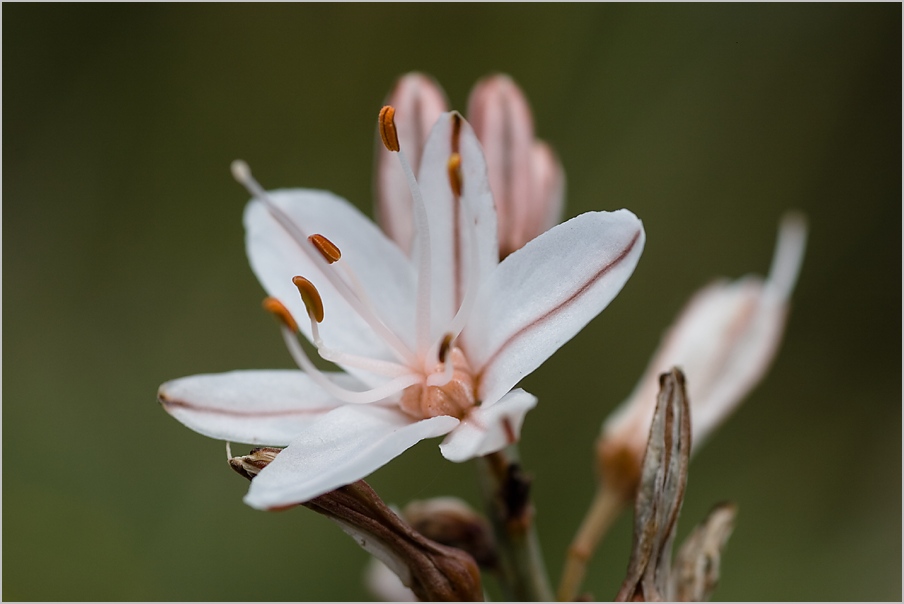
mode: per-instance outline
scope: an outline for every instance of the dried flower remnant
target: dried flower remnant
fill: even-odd
[[[672,569],[672,588],[671,593],[676,601],[705,601],[709,599],[719,580],[722,553],[733,530],[738,507],[731,503],[721,503],[714,507],[703,522],[694,529],[681,546]]]
[[[362,547],[392,569],[406,587],[422,601],[483,601],[480,572],[472,557],[460,550],[433,542],[414,530],[394,513],[364,481],[358,481],[301,503],[306,507],[333,520]],[[277,448],[258,448],[251,451],[248,455],[230,458],[230,466],[240,474],[253,482],[282,452]]]
[[[673,366],[681,367],[688,380],[689,395],[694,414],[694,445],[695,451],[765,375],[779,348],[790,304],[790,299],[803,257],[807,231],[804,217],[791,212],[781,222],[769,277],[765,279],[750,275],[733,282],[718,281],[697,292],[664,336],[660,346],[632,394],[605,422],[597,446],[601,474],[607,487],[631,494],[635,487],[654,406],[657,375]]]
[[[476,83],[469,97],[467,116],[485,152],[491,190],[495,200],[497,214],[499,254],[503,258],[558,223],[563,209],[565,192],[565,174],[555,154],[548,144],[535,138],[532,114],[524,94],[509,76],[496,73]],[[396,123],[401,146],[406,150],[414,173],[419,174],[423,152],[431,124],[446,108],[445,95],[438,83],[426,75],[414,72],[401,77],[387,99],[387,104],[397,108]],[[414,232],[412,227],[413,201],[403,171],[384,145],[380,144],[377,151],[376,192],[377,217],[384,231],[407,253],[411,253]]]
[[[269,295],[267,307],[278,318],[286,345],[302,371],[247,371],[182,378],[162,385],[157,396],[167,411],[195,431],[223,440],[288,447],[254,479],[245,501],[254,508],[273,509],[306,501],[363,478],[422,439],[447,435],[440,448],[447,459],[461,461],[495,452],[518,438],[525,413],[537,403],[535,397],[514,387],[609,304],[633,272],[645,242],[642,223],[629,211],[585,213],[546,232],[500,262],[495,209],[482,150],[470,125],[456,112],[439,116],[421,152],[419,178],[415,178],[396,118],[402,111],[383,110],[377,127],[399,163],[412,197],[415,251],[410,258],[352,206],[329,192],[310,190],[264,191],[241,161],[233,165],[234,176],[253,194],[245,212],[246,240],[251,266]],[[338,365],[342,372],[319,371],[300,344],[296,335],[305,335],[322,358]]]
[[[687,482],[687,473],[691,447],[691,411],[685,390],[684,376],[679,370],[674,369],[660,376],[661,387],[651,425],[638,489],[635,500],[635,521],[633,550],[626,577],[615,601],[653,601],[672,600],[670,569],[671,549]]]

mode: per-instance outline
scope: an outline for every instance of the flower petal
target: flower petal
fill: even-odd
[[[535,396],[520,389],[515,389],[507,394],[492,406],[486,407],[475,407],[463,421],[447,437],[440,446],[442,454],[448,459],[454,462],[462,462],[474,457],[486,455],[500,450],[508,445],[518,441],[524,417],[529,410],[536,406],[538,400]]]
[[[442,416],[416,421],[397,410],[374,405],[360,406],[349,405],[337,408],[298,435],[252,482],[244,501],[253,508],[267,509],[300,503],[365,477],[421,440],[446,434],[460,423],[455,417]]]
[[[304,429],[341,404],[323,391],[303,372],[295,370],[261,370],[196,375],[173,380],[160,385],[158,399],[168,413],[192,430],[213,438],[243,443],[282,446],[287,444]],[[346,388],[360,388],[358,381],[344,374],[329,374],[331,379]]]
[[[491,272],[498,262],[498,250],[495,209],[489,183],[486,164],[480,144],[469,124],[457,112],[444,113],[437,121],[426,144],[419,175],[419,182],[424,196],[428,217],[432,268],[431,316],[432,338],[439,338],[458,309],[468,287],[478,284]],[[461,159],[461,197],[456,197],[450,184],[449,158],[456,151]],[[470,225],[465,225],[465,216],[470,217]]]
[[[614,212],[592,212],[581,215],[553,228],[510,255],[499,266],[479,293],[475,314],[464,331],[465,352],[480,380],[479,396],[485,406],[493,403],[550,356],[606,307],[621,289],[634,270],[643,249],[645,237],[641,221],[627,209]]]
[[[467,115],[483,147],[489,172],[490,183],[498,214],[498,233],[501,257],[520,247],[534,236],[528,234],[532,211],[533,185],[532,146],[534,142],[534,131],[532,114],[524,94],[508,75],[498,74],[483,79],[476,84],[470,95]]]
[[[247,205],[244,216],[247,252],[254,272],[269,295],[277,298],[293,313],[303,333],[311,338],[305,307],[292,280],[295,275],[304,276],[314,284],[322,297],[325,316],[319,330],[327,347],[349,353],[384,360],[394,360],[385,342],[331,283],[325,272],[333,271],[335,275],[342,275],[339,265],[328,265],[306,238],[314,234],[324,235],[341,250],[341,262],[352,268],[379,315],[390,331],[401,337],[412,336],[404,344],[413,348],[413,305],[415,286],[414,270],[407,258],[371,221],[346,201],[326,191],[298,189],[273,191],[268,194],[290,224],[288,230],[260,200],[253,200]]]
[[[401,77],[385,102],[395,108],[395,123],[400,144],[411,164],[413,171],[417,174],[424,146],[431,129],[440,115],[447,107],[445,96],[440,86],[430,77],[420,73],[412,72]],[[409,252],[413,236],[412,197],[405,177],[397,157],[386,149],[378,135],[377,138],[376,197],[376,214],[380,225],[386,234],[405,252]]]

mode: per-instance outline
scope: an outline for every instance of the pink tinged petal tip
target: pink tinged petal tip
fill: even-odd
[[[259,509],[273,509],[300,503],[365,477],[421,440],[447,434],[460,423],[456,418],[444,416],[415,421],[396,409],[373,405],[339,407],[299,433],[279,455],[254,479],[244,500],[249,506]]]
[[[419,170],[424,146],[431,128],[442,113],[447,110],[445,95],[437,83],[426,75],[418,73],[410,73],[401,77],[384,103],[394,108],[395,135],[398,147],[406,152],[415,173]],[[376,164],[376,214],[380,225],[386,234],[407,254],[410,250],[414,235],[412,215],[412,197],[404,174],[396,159],[381,140],[378,146]]]
[[[506,258],[489,277],[481,289],[476,306],[480,309],[462,334],[468,357],[479,379],[478,395],[484,406],[495,402],[575,335],[613,300],[633,273],[643,249],[645,236],[641,221],[630,211],[621,210],[614,212],[592,212],[581,215],[551,229]]]
[[[443,456],[455,463],[496,452],[519,440],[521,428],[526,413],[537,405],[537,397],[520,389],[514,389],[493,405],[486,407],[474,407],[458,427],[451,432],[440,446]]]
[[[263,444],[285,446],[300,432],[343,403],[328,395],[313,382],[309,376],[299,370],[264,370],[195,375],[166,382],[159,388],[158,399],[168,413],[192,430],[213,438],[236,442],[259,445]],[[330,379],[346,388],[360,388],[359,382],[346,374],[329,374]]]

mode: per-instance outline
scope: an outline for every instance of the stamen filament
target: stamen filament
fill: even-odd
[[[270,214],[287,232],[296,242],[302,250],[316,265],[321,267],[321,271],[330,283],[345,300],[357,313],[378,335],[400,361],[407,364],[414,361],[414,354],[383,322],[372,307],[363,303],[358,297],[334,271],[329,270],[329,263],[311,242],[307,241],[307,235],[295,223],[272,199],[254,178],[248,166],[244,161],[235,160],[231,167],[234,178],[247,189],[252,196],[261,201]]]
[[[458,337],[465,326],[474,308],[480,283],[480,257],[476,239],[472,225],[472,214],[465,197],[460,199],[460,206],[462,213],[462,222],[470,228],[461,229],[466,235],[465,247],[468,251],[467,258],[467,281],[464,295],[458,310],[450,322],[445,333],[450,336],[453,340]]]
[[[407,180],[413,199],[415,230],[418,249],[418,275],[416,313],[416,347],[419,356],[423,356],[429,347],[430,329],[431,285],[432,272],[431,251],[428,218],[422,194],[411,167],[404,153],[400,150],[397,154]]]
[[[339,400],[351,404],[363,404],[374,403],[400,392],[409,386],[421,382],[422,377],[410,372],[374,388],[363,391],[351,391],[336,384],[317,368],[309,358],[298,341],[294,333],[283,325],[281,329],[286,344],[294,360],[312,379],[319,386],[325,391]]]
[[[427,386],[436,386],[440,387],[446,385],[452,380],[454,373],[451,350],[453,339],[451,334],[447,333],[442,340],[437,353],[438,360],[445,365],[443,373],[430,373],[425,381]]]

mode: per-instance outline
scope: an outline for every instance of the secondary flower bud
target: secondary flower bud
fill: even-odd
[[[462,500],[454,497],[440,497],[426,500],[412,501],[402,510],[402,515],[413,528],[428,538],[442,544],[461,549],[469,553],[482,568],[495,568],[497,561],[497,556],[491,528],[487,520]]]
[[[658,375],[674,366],[680,367],[688,379],[688,392],[694,415],[694,448],[698,448],[764,376],[778,350],[790,304],[789,300],[802,261],[806,238],[806,222],[799,214],[788,214],[781,222],[773,261],[768,278],[746,276],[734,282],[718,281],[697,292],[664,336],[659,348],[630,397],[605,421],[597,446],[599,469],[607,487],[614,488],[631,497],[638,481],[643,453],[656,399]]]

